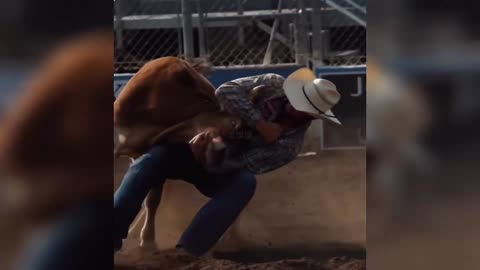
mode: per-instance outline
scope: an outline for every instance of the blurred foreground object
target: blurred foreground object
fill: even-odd
[[[385,143],[381,145],[375,133],[368,132],[369,145],[368,175],[370,196],[376,194],[387,200],[396,201],[388,207],[379,200],[368,200],[368,262],[370,270],[431,269],[439,270],[462,269],[478,269],[478,245],[480,221],[477,215],[480,189],[478,183],[478,160],[480,130],[476,124],[480,117],[480,101],[478,88],[480,71],[479,32],[472,31],[479,22],[474,3],[418,0],[414,1],[369,1],[369,48],[368,85],[369,89],[368,118],[369,131],[384,127]],[[387,100],[402,107],[403,115],[419,123],[424,114],[414,113],[407,96],[423,97],[418,100],[429,117],[422,125],[413,125],[406,118],[394,118],[390,126],[381,125],[381,120],[398,108]],[[369,102],[375,99],[375,89],[381,86],[377,82],[394,77],[382,87],[393,94],[382,102]],[[408,143],[399,143],[398,138],[407,135],[401,129],[409,129]],[[416,155],[400,155],[391,149],[398,149],[403,153],[411,153]],[[372,65],[374,61],[383,72],[377,73]]]
[[[110,252],[111,242],[104,241],[108,246],[103,245],[101,236],[110,238],[109,234],[111,219],[107,211],[111,208],[112,188],[112,111],[113,37],[110,31],[95,31],[76,36],[54,48],[26,86],[24,93],[5,115],[0,132],[0,167],[5,176],[4,180],[6,189],[17,190],[19,195],[12,199],[8,215],[17,221],[16,226],[33,226],[43,232],[33,244],[30,259],[21,269],[91,269],[92,259],[98,260],[103,252]]]
[[[381,205],[393,215],[405,215],[404,211],[409,211],[404,209],[413,198],[408,197],[408,180],[415,174],[426,172],[432,164],[433,161],[428,151],[421,143],[421,136],[428,130],[431,120],[431,109],[426,97],[419,92],[417,86],[394,74],[387,67],[377,64],[373,58],[369,63],[368,72],[368,81],[369,93],[367,97],[368,106],[368,119],[367,123],[368,147],[370,178],[372,185],[370,197],[376,199],[381,198],[382,202],[373,201]]]
[[[111,143],[112,95],[112,34],[99,32],[87,34],[69,41],[52,51],[45,64],[39,68],[33,79],[27,84],[25,93],[5,117],[1,135],[0,148],[1,166],[12,177],[34,193],[28,195],[29,205],[38,196],[43,196],[49,200],[74,201],[88,193],[100,194],[111,191],[110,174],[112,141]],[[59,194],[55,194],[58,187]]]

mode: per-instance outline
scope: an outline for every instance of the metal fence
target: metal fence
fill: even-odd
[[[366,0],[115,0],[115,69],[117,73],[137,71],[145,62],[160,57],[170,55],[186,57],[199,57],[206,58],[215,66],[273,65],[284,64],[306,64],[309,59],[320,65],[357,65],[364,64],[366,59]]]

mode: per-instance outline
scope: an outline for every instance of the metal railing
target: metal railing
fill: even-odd
[[[253,0],[115,0],[114,30],[115,34],[115,71],[119,73],[136,71],[147,61],[167,55],[181,56],[187,58],[199,57],[208,59],[214,66],[230,66],[296,64],[304,65],[310,60],[322,65],[357,65],[366,63],[366,0],[271,0],[267,1]]]

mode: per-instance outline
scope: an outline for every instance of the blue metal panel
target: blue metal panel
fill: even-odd
[[[213,85],[217,87],[226,82],[232,80],[243,77],[250,76],[258,75],[266,73],[275,73],[286,77],[291,73],[301,67],[299,66],[281,66],[279,67],[243,67],[239,68],[217,69],[211,74],[208,78]],[[128,81],[134,74],[114,74],[114,92],[116,98]]]
[[[338,75],[343,74],[351,74],[366,73],[366,68],[365,64],[360,66],[346,66],[342,67],[330,66],[321,66],[316,68],[314,72],[318,75],[321,74],[325,75],[330,74],[334,74]]]
[[[134,74],[114,74],[114,89],[113,87],[115,97],[119,97],[118,96],[125,85],[131,78]]]
[[[314,70],[318,77],[323,77],[331,80],[338,85],[340,91],[348,91],[342,94],[346,97],[348,96],[348,102],[361,103],[365,104],[365,96],[366,66],[360,66],[356,67],[319,67]],[[275,73],[286,77],[302,66],[290,65],[289,66],[267,67],[246,67],[234,68],[216,69],[208,78],[215,87],[217,87],[228,81],[243,77],[258,75],[266,73]],[[134,74],[114,74],[114,91],[116,97],[123,88],[123,87]],[[357,97],[354,96],[360,91],[364,91]],[[359,79],[361,84],[359,87]]]
[[[342,97],[338,104],[332,109],[333,113],[343,122],[347,122],[351,120],[366,119],[366,66],[360,66],[358,67],[319,67],[314,70],[318,77],[330,80],[336,85],[339,92],[341,93]]]

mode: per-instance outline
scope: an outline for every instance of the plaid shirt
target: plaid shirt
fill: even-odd
[[[284,93],[283,86],[284,78],[277,74],[270,73],[261,75],[236,79],[225,83],[217,89],[215,95],[222,109],[223,110],[240,117],[245,121],[248,126],[242,130],[237,131],[232,137],[233,142],[228,147],[228,156],[223,166],[235,168],[246,168],[256,174],[265,173],[276,169],[286,164],[295,159],[302,148],[305,133],[309,126],[309,123],[300,127],[286,132],[274,143],[270,144],[266,144],[260,134],[257,133],[255,125],[260,118],[270,122],[275,120],[283,110],[288,101]],[[252,99],[253,95],[256,95],[253,102]]]

